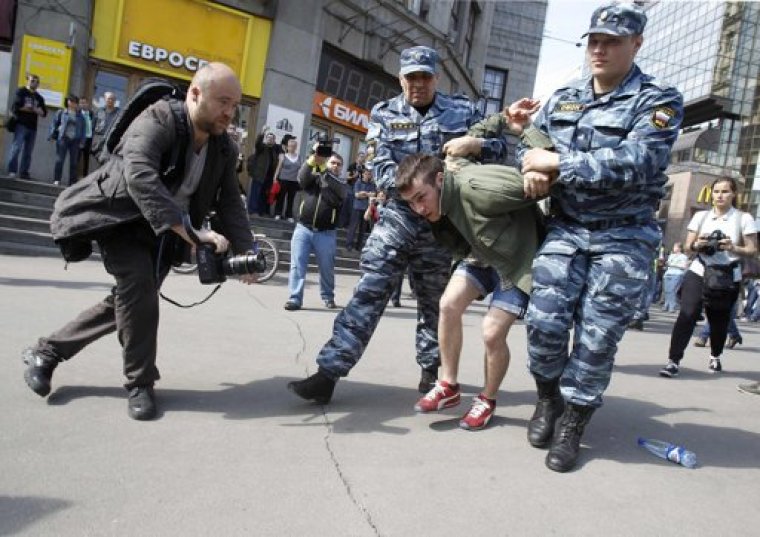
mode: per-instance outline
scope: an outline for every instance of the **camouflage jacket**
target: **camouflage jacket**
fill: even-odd
[[[651,221],[664,189],[671,148],[677,136],[683,116],[683,98],[678,90],[643,74],[635,63],[623,82],[611,92],[595,100],[591,78],[577,81],[557,90],[550,98],[534,120],[534,125],[550,137],[561,158],[557,185],[551,191],[552,212],[564,219],[582,224],[625,219],[646,222]],[[520,166],[527,147],[522,143],[518,148],[518,162]]]
[[[367,141],[375,144],[375,156],[372,161],[374,176],[377,186],[395,196],[395,177],[397,165],[405,156],[420,153],[426,153],[440,156],[444,144],[451,139],[465,135],[470,127],[483,118],[473,102],[463,96],[448,96],[438,92],[431,106],[424,117],[404,99],[403,94],[389,100],[376,104],[372,109]],[[506,153],[506,140],[504,136],[484,140],[481,150],[481,160],[498,162],[502,160]]]
[[[495,269],[504,284],[512,283],[526,293],[530,292],[532,262],[539,244],[541,217],[534,199],[525,199],[522,176],[516,168],[499,165],[479,165],[460,160],[458,170],[445,172],[440,204],[443,218],[432,226],[436,239],[451,251],[456,260],[471,256]],[[523,142],[531,147],[550,148],[550,140],[534,128],[527,128],[523,136]],[[479,125],[489,131],[504,125],[503,120],[492,116]]]

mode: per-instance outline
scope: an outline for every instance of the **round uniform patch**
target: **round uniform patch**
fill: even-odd
[[[675,111],[673,109],[666,107],[658,107],[653,112],[651,121],[654,127],[660,129],[664,129],[670,127],[670,122],[675,115]]]

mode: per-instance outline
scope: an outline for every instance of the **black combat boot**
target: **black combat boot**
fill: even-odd
[[[544,448],[548,446],[553,436],[556,420],[562,415],[564,408],[564,401],[559,390],[559,380],[547,381],[540,381],[536,379],[538,398],[534,413],[529,423],[527,436],[530,444],[534,447],[539,448]]]
[[[326,404],[330,402],[336,382],[320,370],[303,380],[290,382],[287,386],[287,388],[302,398],[308,400],[321,404]]]
[[[568,403],[561,419],[558,433],[553,442],[545,460],[546,466],[552,470],[559,472],[566,472],[574,468],[579,454],[580,442],[585,427],[589,421],[595,409],[594,407],[577,405]]]
[[[27,384],[34,392],[43,397],[47,396],[51,390],[51,381],[53,373],[58,364],[57,360],[39,353],[30,348],[26,348],[22,353],[22,359],[28,367],[24,372],[24,378]]]
[[[422,368],[421,373],[420,381],[418,385],[418,391],[423,394],[427,394],[431,390],[433,389],[438,378],[438,367],[434,367],[430,368]]]

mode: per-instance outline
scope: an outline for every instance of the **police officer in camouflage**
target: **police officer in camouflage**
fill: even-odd
[[[647,290],[647,278],[662,235],[654,215],[668,179],[664,173],[683,115],[683,96],[674,88],[643,73],[633,61],[642,44],[647,15],[634,4],[615,4],[597,8],[592,15],[586,51],[592,77],[568,84],[554,93],[537,116],[533,124],[552,139],[555,151],[519,146],[518,158],[523,170],[526,191],[538,195],[549,190],[552,216],[548,226],[548,236],[534,260],[532,291],[527,313],[529,368],[537,383],[538,401],[528,427],[528,440],[535,447],[550,447],[545,465],[558,473],[573,469],[577,461],[581,436],[594,410],[602,405],[602,395],[609,383],[617,346],[636,310],[639,296]],[[569,331],[574,328],[573,347],[568,354]],[[558,432],[554,435],[555,421],[561,417]]]
[[[434,385],[440,360],[437,332],[440,299],[449,277],[450,255],[434,240],[428,221],[413,212],[398,196],[395,187],[395,176],[398,163],[407,155],[421,153],[438,155],[444,152],[457,156],[473,154],[483,160],[503,160],[506,150],[506,141],[503,135],[495,138],[461,137],[482,118],[475,105],[463,96],[448,96],[436,91],[438,54],[430,47],[418,46],[403,50],[401,54],[399,78],[403,94],[378,104],[372,109],[367,141],[375,144],[376,153],[372,161],[373,172],[378,188],[385,190],[391,199],[378,223],[374,227],[363,249],[360,264],[362,275],[348,304],[335,319],[332,338],[326,343],[317,357],[318,371],[304,380],[289,383],[288,387],[302,398],[322,403],[329,402],[337,379],[347,375],[362,355],[377,325],[397,282],[409,265],[418,302],[418,313],[416,337],[416,359],[422,370],[419,391],[426,394]]]

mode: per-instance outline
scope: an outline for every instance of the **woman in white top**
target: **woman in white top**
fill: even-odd
[[[711,185],[713,206],[711,210],[697,212],[689,223],[685,245],[686,251],[698,254],[685,273],[681,288],[681,309],[672,331],[668,364],[660,371],[660,375],[671,378],[678,375],[679,365],[692,334],[704,302],[706,316],[711,326],[709,370],[716,373],[722,370],[720,359],[724,346],[732,307],[738,296],[741,280],[740,256],[751,256],[757,253],[756,228],[753,217],[734,208],[737,191],[735,180],[720,178]],[[705,290],[703,276],[706,265],[716,266],[734,264],[732,273],[735,284],[732,289],[717,293],[710,291],[707,300],[703,300]],[[710,242],[707,238],[718,229],[726,237],[718,242],[716,252],[709,251]]]

